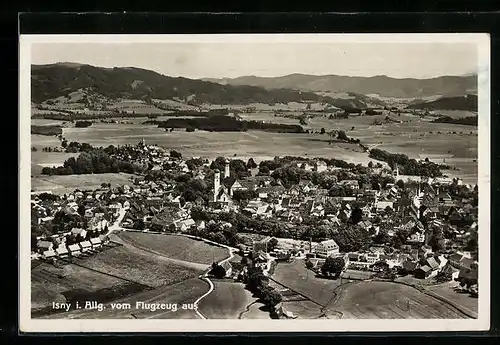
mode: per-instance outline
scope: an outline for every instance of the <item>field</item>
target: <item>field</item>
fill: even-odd
[[[313,318],[324,317],[331,318],[356,319],[385,318],[389,319],[400,318],[413,318],[417,319],[426,318],[465,318],[466,316],[451,306],[416,289],[405,285],[387,282],[369,281],[352,281],[345,279],[329,280],[315,277],[314,273],[306,271],[303,260],[297,260],[292,263],[279,263],[272,278],[280,284],[275,285],[281,292],[284,297],[284,308],[291,311],[300,318]]]
[[[130,119],[128,124],[110,124],[96,123],[90,128],[64,128],[64,136],[70,141],[87,142],[96,146],[134,144],[144,138],[147,143],[157,144],[166,148],[179,150],[186,156],[198,156],[212,158],[221,155],[246,159],[253,157],[256,161],[271,159],[275,156],[294,155],[330,157],[357,163],[367,164],[371,159],[355,144],[335,143],[329,145],[329,136],[317,134],[280,134],[256,131],[240,132],[210,132],[198,131],[189,133],[182,130],[167,132],[152,125],[141,125],[143,119]],[[397,153],[403,153],[418,159],[432,156],[445,158],[445,163],[456,166],[461,170],[449,173],[464,178],[465,183],[474,183],[477,178],[477,163],[472,161],[477,158],[477,127],[431,123],[429,119],[421,119],[416,115],[387,113],[390,117],[404,122],[379,125],[373,125],[375,120],[383,120],[386,115],[366,116],[351,116],[347,119],[338,119],[332,120],[322,116],[312,118],[304,128],[318,131],[324,127],[326,131],[335,130],[344,130],[348,136],[360,139],[363,144]],[[299,124],[298,120],[274,116],[274,112],[261,112],[241,115],[244,119],[259,120],[287,124]]]
[[[470,297],[469,293],[465,292],[458,292],[453,289],[459,284],[455,282],[451,282],[447,283],[431,286],[426,287],[426,289],[435,293],[473,312],[478,313],[478,298]]]
[[[94,292],[108,288],[118,287],[128,283],[124,280],[103,274],[75,265],[64,265],[60,267],[56,267],[50,264],[43,263],[31,270],[31,305],[32,311],[50,306],[54,302],[65,302],[66,300],[64,293],[75,290],[85,290],[89,292]]]
[[[272,277],[278,283],[302,295],[321,306],[327,306],[334,296],[334,291],[340,284],[340,279],[334,280],[325,279],[316,277],[314,272],[306,269],[303,260],[296,260],[291,263],[279,263],[276,267],[274,274]]]
[[[208,244],[202,241],[197,241],[188,237],[172,235],[151,234],[138,232],[120,232],[119,237],[137,247],[155,251],[157,253],[173,259],[204,264],[211,264],[214,260],[219,261],[229,256],[228,251],[224,248]]]
[[[134,251],[122,246],[121,246],[104,251],[88,258],[75,260],[78,264],[87,268],[102,272],[151,287],[156,288],[163,285],[168,285],[197,276],[200,272],[194,269],[174,264],[168,261],[157,260],[158,258],[139,251]]]
[[[202,300],[199,305],[200,311],[203,315],[209,319],[236,319],[240,318],[245,314],[246,308],[257,300],[255,297],[252,297],[252,293],[245,289],[244,284],[240,283],[225,281],[213,281],[215,287],[214,291]],[[267,316],[269,319],[269,313],[262,311],[263,317]],[[263,306],[259,302],[258,306]]]
[[[135,175],[123,173],[107,173],[105,174],[96,174],[74,175],[55,175],[51,176],[47,175],[42,175],[31,178],[31,190],[36,191],[51,191],[55,194],[62,194],[74,191],[76,189],[84,190],[87,189],[95,189],[99,188],[103,182],[109,183],[113,186],[127,184],[131,183],[130,178]]]
[[[106,309],[100,312],[93,310],[87,310],[71,311],[67,313],[47,316],[46,318],[51,318],[88,319],[94,318],[105,319],[146,319],[150,318],[163,319],[175,318],[176,319],[192,319],[199,318],[193,310],[182,310],[179,305],[186,304],[192,304],[202,295],[208,291],[208,287],[207,283],[198,278],[193,278],[174,284],[160,287],[156,289],[147,291],[140,292],[129,297],[116,300],[117,303],[130,303],[132,308],[119,310],[110,308],[110,304],[106,304]],[[178,304],[178,311],[168,310],[161,310],[153,311],[135,308],[137,302],[155,303]]]
[[[454,308],[409,286],[394,283],[370,281],[371,282],[359,282],[346,285],[341,290],[338,300],[328,308],[342,313],[342,319],[439,319],[443,318],[452,319],[458,319],[467,317]]]

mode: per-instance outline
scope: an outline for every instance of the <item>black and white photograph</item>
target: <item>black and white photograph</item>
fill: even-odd
[[[448,331],[489,329],[490,309],[489,272],[490,156],[489,36],[485,34],[445,34],[86,35],[21,35],[20,40],[20,276],[20,327],[27,331],[298,331]]]

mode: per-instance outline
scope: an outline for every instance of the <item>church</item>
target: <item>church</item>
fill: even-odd
[[[230,171],[230,161],[226,158],[225,162],[223,179],[221,181],[221,174],[219,170],[215,170],[214,179],[213,202],[218,203],[232,203],[232,198],[234,191],[239,190],[247,190],[248,188],[242,185],[241,181],[236,178],[231,176]]]

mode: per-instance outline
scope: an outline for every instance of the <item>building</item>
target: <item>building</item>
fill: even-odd
[[[96,249],[101,247],[102,246],[102,242],[100,238],[98,237],[94,238],[91,238],[90,241],[91,244],[93,249]]]
[[[83,241],[79,243],[79,244],[81,248],[81,252],[84,253],[92,249],[92,245],[91,245],[90,241]]]
[[[317,160],[314,165],[314,170],[317,172],[323,172],[327,170],[327,166],[326,162],[325,162],[321,160]]]
[[[69,253],[73,256],[79,256],[81,253],[81,249],[79,245],[77,244],[71,244],[73,245],[69,245],[68,248]]]
[[[327,240],[319,243],[314,250],[314,251],[318,257],[322,257],[325,258],[330,256],[339,254],[339,247],[335,241],[333,240]]]
[[[44,251],[42,255],[44,259],[50,259],[55,257],[56,256],[56,252],[52,249]]]
[[[57,255],[61,258],[67,257],[69,253],[68,254],[68,250],[64,245],[60,245],[56,250]]]
[[[87,231],[81,228],[73,228],[71,231],[71,235],[75,238],[79,236],[81,236],[81,238],[85,238],[87,234]]]
[[[43,252],[47,251],[53,250],[53,244],[51,241],[39,240],[37,243],[37,247],[40,253],[45,253]]]
[[[220,266],[224,269],[225,273],[225,277],[231,277],[232,273],[232,266],[230,262],[229,261],[225,261],[220,264]]]

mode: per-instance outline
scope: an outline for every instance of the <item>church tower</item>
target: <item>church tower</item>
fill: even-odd
[[[226,178],[230,176],[230,163],[228,159],[225,160],[224,179],[225,178]]]
[[[219,192],[220,188],[220,174],[219,170],[215,170],[214,179],[214,188],[213,201],[216,202],[217,200],[217,196]]]

